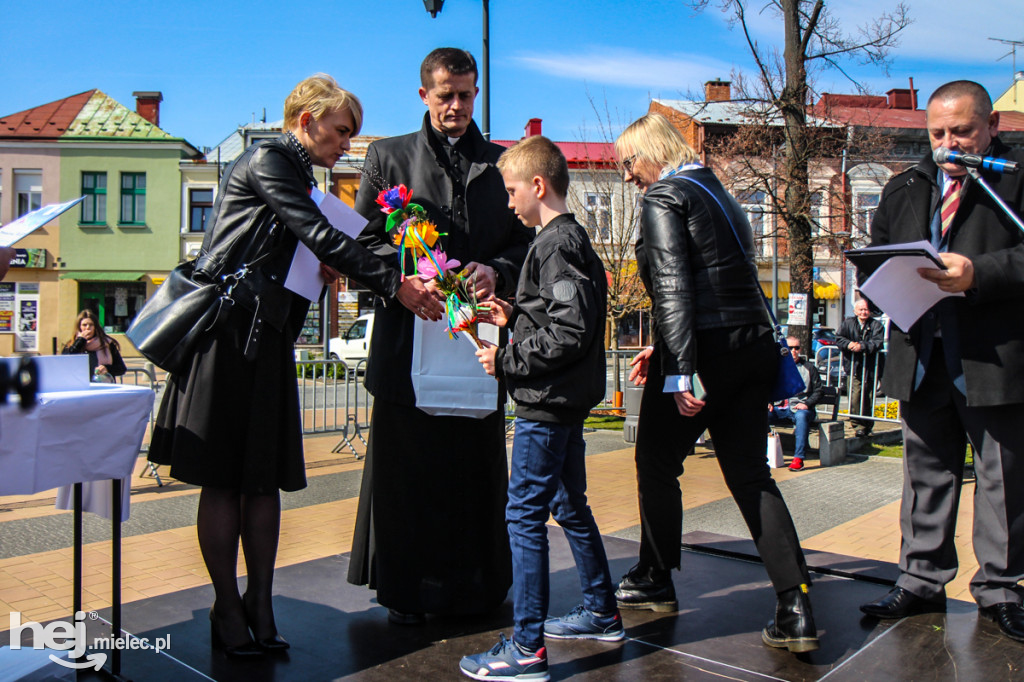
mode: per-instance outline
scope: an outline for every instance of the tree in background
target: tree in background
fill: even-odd
[[[818,222],[813,214],[810,181],[812,165],[826,156],[825,152],[842,148],[846,131],[829,124],[808,114],[812,93],[811,76],[827,69],[835,69],[848,78],[842,63],[852,60],[875,65],[886,71],[898,34],[911,23],[906,5],[897,3],[892,10],[847,31],[827,9],[825,0],[768,0],[754,18],[748,15],[748,3],[743,0],[686,0],[698,11],[716,3],[732,24],[742,30],[757,71],[752,78],[738,77],[734,99],[748,104],[752,113],[763,122],[762,136],[751,135],[737,142],[747,148],[735,161],[749,173],[753,182],[769,196],[771,210],[785,226],[790,264],[790,289],[808,296],[808,325],[800,327],[791,325],[789,333],[799,336],[807,348],[811,346],[811,312],[815,309],[813,286],[814,227]],[[752,37],[749,22],[766,16],[783,21],[783,49],[762,46]],[[864,89],[850,78],[859,91]]]

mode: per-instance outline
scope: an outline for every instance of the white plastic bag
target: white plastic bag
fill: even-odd
[[[768,464],[770,468],[779,468],[784,466],[784,460],[780,436],[772,430],[767,437],[767,442],[766,455]]]
[[[444,321],[424,321],[417,317],[415,321],[411,369],[411,377],[416,397],[416,407],[432,416],[456,416],[482,418],[496,411],[498,407],[498,381],[486,373],[476,356],[474,343],[464,333],[455,339],[449,338]]]

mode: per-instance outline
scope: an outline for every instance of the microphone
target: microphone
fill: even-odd
[[[967,167],[980,168],[1001,173],[1013,174],[1019,171],[1019,163],[1012,161],[956,151],[940,146],[933,151],[933,159],[937,164],[950,163]]]

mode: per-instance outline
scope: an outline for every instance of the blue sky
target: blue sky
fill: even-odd
[[[216,0],[72,2],[22,3],[6,0],[0,22],[0,114],[8,114],[95,88],[134,108],[133,90],[162,90],[161,128],[200,147],[216,145],[238,125],[262,117],[279,120],[284,99],[296,82],[317,71],[327,71],[361,98],[366,109],[364,134],[397,135],[419,127],[424,108],[417,95],[419,62],[434,46],[450,45],[470,49],[479,59],[481,48],[481,0],[447,0],[437,19],[431,19],[420,0],[304,0],[293,2]],[[599,117],[611,125],[613,134],[646,110],[651,97],[682,98],[701,92],[704,80],[729,77],[734,70],[753,73],[743,37],[714,6],[697,15],[684,0],[491,0],[491,124],[494,138],[519,138],[529,117],[543,118],[545,135],[562,140],[600,139]],[[1013,67],[1008,46],[987,38],[1024,40],[1024,19],[1019,0],[984,0],[970,4],[976,12],[954,11],[950,0],[907,0],[915,23],[905,32],[887,76],[877,68],[847,64],[849,72],[876,93],[907,85],[911,77],[923,98],[947,79],[970,78],[983,83],[995,98],[1011,85]],[[851,28],[891,6],[887,0],[832,0],[842,24]],[[753,20],[756,39],[763,45],[780,44],[782,23],[764,14]],[[817,88],[831,92],[853,92],[852,86],[835,72],[818,75]],[[1024,49],[1017,50],[1017,70],[1024,70]]]

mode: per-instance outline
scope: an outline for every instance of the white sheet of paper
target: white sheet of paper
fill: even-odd
[[[59,204],[50,204],[25,215],[0,227],[0,247],[8,247],[60,215],[83,200],[84,196]]]
[[[921,277],[917,271],[918,268],[936,268],[935,264],[925,256],[891,258],[881,265],[859,288],[876,305],[901,329],[907,331],[928,310],[940,300],[949,296],[963,296],[963,293],[953,294],[942,291],[937,285]],[[929,242],[916,242],[904,245],[909,249],[924,249],[934,252]],[[893,249],[892,244],[884,248]]]
[[[320,272],[318,259],[309,248],[300,242],[296,249],[284,286],[288,289],[311,301],[317,301],[326,283]],[[352,238],[358,236],[368,222],[365,218],[334,195],[328,194],[314,188],[311,193],[311,197],[332,226]]]

